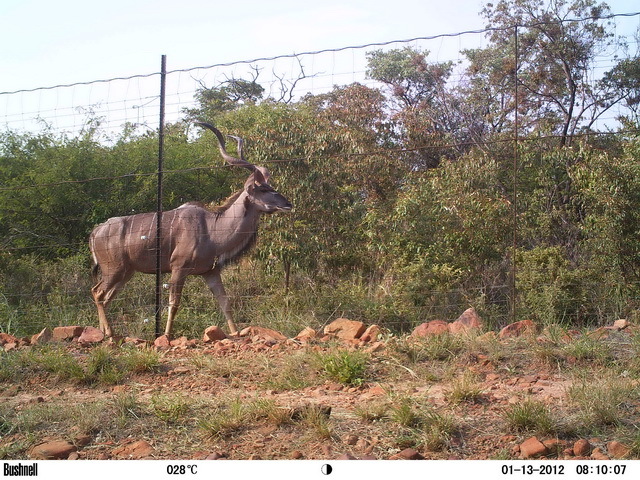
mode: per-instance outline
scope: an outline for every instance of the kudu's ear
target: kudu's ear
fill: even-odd
[[[244,186],[244,190],[251,195],[253,195],[254,190],[256,186],[256,182],[254,172],[249,176],[245,182]]]
[[[268,182],[270,175],[267,169],[263,167],[256,167],[256,169],[253,173],[252,175],[254,179],[255,184],[268,184]]]
[[[266,185],[268,183],[264,175],[260,169],[264,167],[257,167],[255,171],[249,176],[245,183],[244,188],[247,193],[252,194],[256,186],[262,185]]]

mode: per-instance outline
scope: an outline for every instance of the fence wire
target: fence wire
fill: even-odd
[[[264,99],[293,104],[308,95],[322,95],[337,87],[357,83],[384,91],[389,87],[367,76],[367,61],[372,52],[406,47],[428,53],[429,62],[452,62],[454,67],[448,83],[462,85],[468,62],[463,52],[467,49],[486,47],[489,29],[436,35],[233,62],[168,71],[166,76],[165,115],[167,125],[184,121],[188,111],[198,106],[197,95],[205,89],[219,88],[239,79],[250,80],[264,88]],[[93,131],[101,145],[111,146],[122,140],[125,130],[130,135],[152,135],[158,131],[158,111],[160,107],[159,72],[5,92],[0,92],[0,123],[8,135],[53,135],[59,138],[78,138]],[[92,281],[88,274],[90,268],[86,243],[70,242],[44,238],[27,246],[15,244],[9,236],[0,240],[1,254],[15,256],[59,249],[76,259],[61,267],[59,284],[37,272],[38,265],[25,262],[22,272],[3,272],[0,278],[0,330],[34,331],[43,324],[95,323],[95,309],[89,293]],[[336,284],[319,291],[309,288],[309,295],[316,295],[317,302],[305,304],[284,294],[266,296],[243,286],[241,269],[249,267],[242,264],[228,275],[239,284],[234,295],[235,306],[245,320],[265,313],[261,306],[270,302],[298,302],[289,309],[295,326],[306,322],[320,325],[332,315],[350,315],[372,321],[380,320],[392,327],[404,327],[398,315],[384,309],[368,310],[367,299],[376,295],[373,281],[363,287],[362,296],[346,308],[347,302],[334,301]],[[448,291],[424,289],[421,293],[429,301],[414,307],[421,312],[413,317],[428,319],[443,317],[452,320],[471,304],[494,318],[497,325],[510,319],[509,305],[515,305],[513,284],[490,285],[487,289],[453,288]],[[111,310],[115,323],[135,334],[148,335],[154,307],[151,279],[140,279],[121,293]],[[0,191],[9,194],[27,190],[36,193],[49,188],[62,188],[91,183],[119,182],[123,184],[133,179],[151,180],[158,174],[152,151],[147,171],[122,171],[111,175],[59,180],[43,183],[24,179],[19,183],[0,185]],[[187,288],[180,316],[201,319],[198,328],[208,322],[224,322],[212,296],[198,294],[205,286]],[[384,148],[373,145],[366,151],[337,153],[335,158],[380,156],[395,157],[409,153],[466,146],[455,141],[443,144],[424,143],[407,147]],[[637,135],[638,130],[630,127],[621,130],[617,121],[624,112],[621,107],[612,109],[598,119],[586,136]],[[627,53],[622,51],[606,51],[594,60],[593,82]],[[207,165],[163,171],[164,175],[210,174],[227,168]],[[606,17],[616,22],[616,32],[638,24],[639,12]],[[0,205],[0,219],[8,214],[43,215],[18,205]],[[599,314],[603,320],[624,314],[625,307],[611,303]],[[314,158],[294,156],[270,159],[272,163],[313,162]],[[552,139],[553,135],[531,138],[522,135],[515,139],[517,144]],[[629,34],[626,39],[629,50],[638,49],[637,38]],[[131,213],[132,207],[122,198],[122,213]],[[317,229],[318,235],[328,235],[327,226]],[[24,279],[28,284],[22,291],[16,286]],[[510,144],[512,138],[495,141]],[[512,28],[507,28],[504,35],[512,35]],[[571,23],[587,19],[566,19]],[[567,284],[562,287],[569,291],[573,285]],[[555,285],[540,284],[541,289]],[[28,233],[37,238],[37,231]]]

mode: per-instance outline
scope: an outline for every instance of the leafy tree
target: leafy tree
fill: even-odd
[[[488,151],[487,143],[499,140],[513,131],[513,112],[515,108],[515,91],[514,84],[515,64],[513,55],[504,55],[504,47],[496,46],[490,46],[482,49],[463,50],[469,61],[469,65],[456,90],[456,95],[464,100],[461,104],[460,114],[463,119],[463,123],[469,131],[469,141],[474,145]]]
[[[622,120],[626,122],[633,129],[640,121],[640,57],[637,53],[635,58],[629,58],[621,60],[613,69],[606,73],[602,81],[603,85],[613,91],[620,92],[622,99],[630,114],[627,118],[623,116]]]
[[[252,80],[236,79],[231,79],[223,82],[220,86],[209,88],[203,85],[197,90],[194,96],[197,106],[194,108],[189,108],[185,109],[186,119],[189,121],[195,121],[212,120],[216,115],[231,111],[236,109],[243,105],[250,105],[255,104],[263,98],[264,88],[257,81],[257,74]]]
[[[471,64],[468,71],[470,75],[502,78],[507,81],[499,83],[513,92],[512,78],[516,67],[513,61],[500,63],[498,58],[515,58],[515,27],[518,34],[518,102],[522,123],[522,132],[536,130],[559,135],[561,145],[569,145],[574,135],[582,129],[589,129],[602,114],[620,101],[625,95],[612,89],[610,83],[600,81],[594,85],[590,80],[597,55],[616,43],[615,37],[608,28],[610,9],[605,3],[597,3],[593,0],[558,0],[548,4],[540,0],[501,0],[496,3],[488,3],[482,12],[488,23],[490,44],[487,53],[497,61],[482,64],[486,54],[479,50],[467,51]],[[500,107],[508,106],[511,113],[516,106],[512,102],[492,105],[491,111],[496,112]],[[495,99],[505,99],[504,89],[502,94]]]
[[[441,148],[434,148],[434,145],[443,144],[455,138],[454,133],[459,131],[458,117],[453,112],[457,109],[451,103],[456,100],[448,92],[447,83],[452,71],[453,62],[430,63],[426,60],[430,52],[415,50],[409,47],[387,51],[378,50],[369,53],[367,75],[371,78],[386,84],[396,104],[394,120],[402,129],[403,136],[402,145],[410,152],[408,161],[418,168],[429,168],[437,166],[441,156],[448,150]]]
[[[482,155],[470,154],[453,161],[443,162],[439,168],[411,174],[408,179],[389,218],[387,252],[395,261],[391,269],[395,278],[394,292],[407,299],[412,308],[433,309],[436,316],[445,313],[454,316],[461,303],[470,302],[481,308],[485,302],[501,301],[508,265],[504,260],[509,248],[511,225],[510,217],[511,205],[503,189],[505,173],[498,162]]]
[[[390,88],[392,96],[405,107],[415,107],[423,103],[430,103],[435,101],[440,93],[451,71],[452,63],[448,62],[436,64],[428,64],[427,59],[429,52],[415,50],[409,47],[401,49],[394,49],[389,51],[377,50],[367,54],[368,64],[367,75],[373,79],[383,82]]]

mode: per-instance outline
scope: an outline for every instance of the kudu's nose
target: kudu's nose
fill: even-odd
[[[287,212],[292,210],[293,208],[293,204],[289,202],[285,202],[287,203],[281,208],[283,211],[287,211]]]

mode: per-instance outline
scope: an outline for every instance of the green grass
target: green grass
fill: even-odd
[[[228,400],[222,399],[207,408],[207,413],[198,422],[198,426],[208,437],[221,439],[230,437],[243,431],[259,422],[265,422],[280,425],[288,418],[285,412],[277,407],[274,401],[262,399],[248,401],[238,397]]]
[[[47,375],[59,381],[68,381],[79,383],[112,385],[120,383],[128,376],[134,373],[151,372],[156,371],[160,364],[160,357],[158,353],[150,349],[140,350],[126,347],[116,348],[103,345],[95,347],[89,351],[88,355],[74,354],[61,345],[50,344],[11,352],[0,352],[0,381],[17,381],[39,375]]]
[[[276,366],[269,366],[270,373],[264,381],[260,383],[261,387],[269,390],[282,391],[300,390],[319,382],[315,375],[311,366],[313,360],[310,354],[303,352],[289,355],[284,359],[284,364]]]
[[[392,404],[389,409],[389,416],[392,421],[404,427],[414,428],[420,426],[423,420],[422,416],[416,407],[415,401],[411,398],[407,397],[403,397]]]
[[[400,357],[412,364],[428,361],[450,361],[455,359],[465,348],[465,339],[461,337],[445,333],[438,335],[431,335],[426,337],[416,338],[408,337],[400,338],[396,338],[390,344],[390,349]]]
[[[448,395],[448,400],[454,404],[468,403],[472,403],[480,401],[482,397],[483,391],[475,376],[467,371],[466,370],[463,374],[458,376],[453,379],[451,389]]]
[[[14,381],[40,374],[50,374],[60,380],[82,381],[85,377],[84,370],[76,357],[62,347],[45,345],[45,346],[6,353],[0,351],[0,380],[10,380]]]
[[[89,383],[97,383],[109,385],[120,383],[126,374],[122,364],[125,363],[120,361],[115,351],[109,347],[103,346],[99,346],[92,350],[87,360],[86,371],[86,377],[85,381]]]
[[[149,409],[152,414],[161,420],[169,424],[179,424],[184,422],[187,417],[192,411],[193,401],[181,394],[156,394],[151,397],[149,405]]]
[[[453,436],[459,429],[457,421],[452,415],[444,414],[434,411],[430,411],[425,415],[425,419],[421,428],[422,434],[422,442],[426,449],[430,451],[438,451],[446,449],[448,447]]]
[[[429,405],[417,400],[413,397],[403,395],[396,398],[391,398],[385,409],[384,414],[380,419],[389,423],[390,427],[397,426],[401,427],[397,435],[396,443],[401,448],[411,447],[418,448],[424,448],[429,451],[439,451],[447,449],[451,442],[452,437],[460,430],[459,423],[453,415],[437,411]],[[378,412],[382,413],[378,406]]]
[[[640,398],[640,389],[631,379],[597,373],[594,377],[593,372],[589,373],[585,372],[584,376],[576,380],[573,385],[568,388],[567,393],[568,400],[577,413],[577,420],[581,429],[597,433],[599,428],[606,426],[616,426],[625,423],[627,414],[634,410],[633,404]]]
[[[516,432],[533,432],[543,434],[548,434],[554,430],[554,421],[548,406],[542,402],[534,400],[530,398],[527,398],[507,408],[504,413],[507,425],[512,430]]]
[[[361,351],[353,351],[341,350],[338,351],[319,354],[317,360],[326,376],[332,380],[350,386],[361,386],[365,381],[365,376],[368,365],[369,356]]]
[[[302,409],[297,423],[305,428],[316,438],[322,440],[328,440],[332,438],[334,433],[334,428],[327,410],[317,405],[309,405]]]
[[[122,392],[113,396],[110,400],[110,405],[111,409],[115,414],[113,418],[117,426],[124,429],[132,420],[139,420],[144,414],[143,406],[136,393],[134,392]]]
[[[610,348],[608,344],[595,337],[585,333],[563,347],[564,353],[570,357],[573,357],[576,361],[587,362],[591,364],[605,365],[609,363],[614,359]]]
[[[389,418],[389,406],[383,402],[371,402],[357,405],[354,409],[354,414],[367,423],[372,423],[387,419]]]

